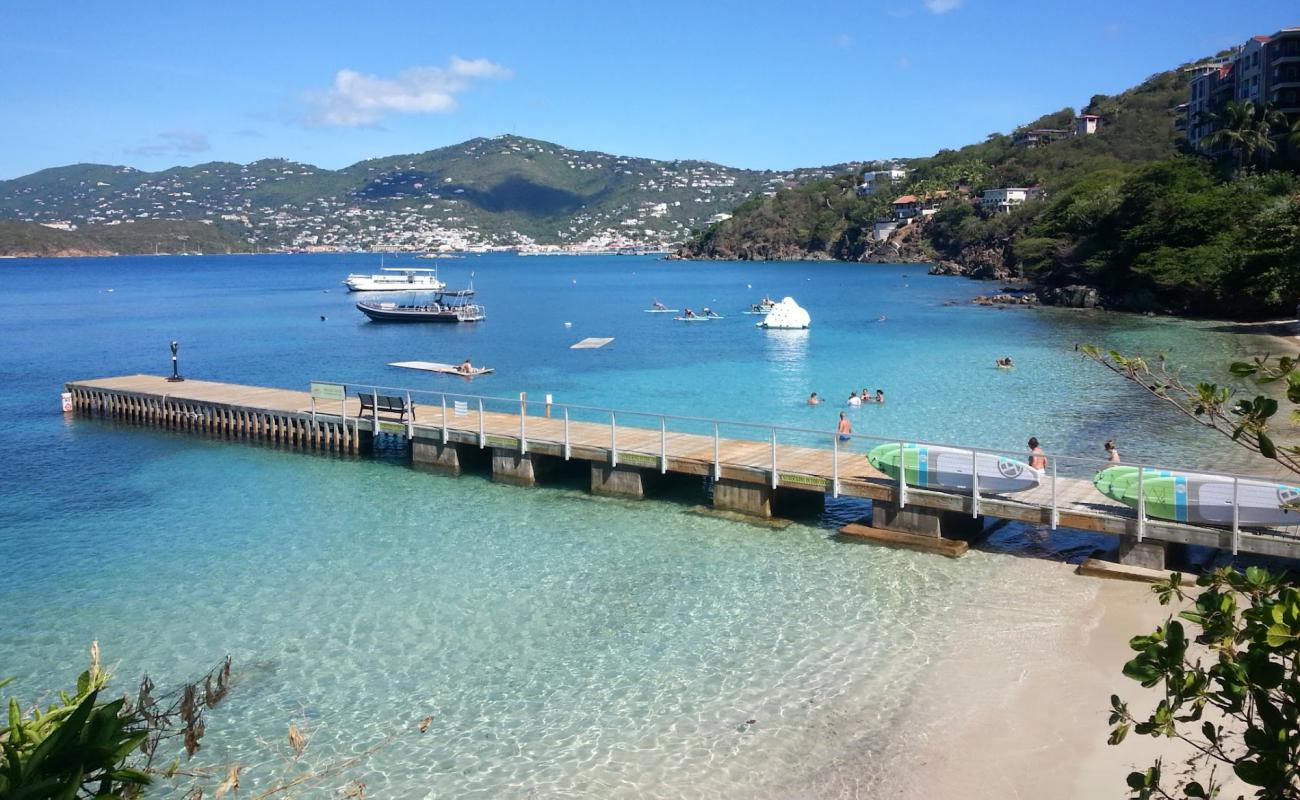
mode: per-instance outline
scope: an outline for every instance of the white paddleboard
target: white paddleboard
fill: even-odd
[[[469,377],[495,372],[492,368],[474,368],[468,372],[461,372],[457,365],[436,362],[414,361],[406,362],[392,362],[387,365],[401,368],[414,369],[445,374],[451,374]]]

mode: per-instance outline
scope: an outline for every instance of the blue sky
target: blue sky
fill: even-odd
[[[975,141],[1058,108],[1084,104],[1093,93],[1115,93],[1156,72],[1300,21],[1295,0],[1263,0],[1239,5],[1197,0],[900,0],[840,2],[445,2],[95,2],[27,3],[11,0],[0,12],[0,179],[74,162],[126,163],[146,170],[207,161],[286,157],[334,169],[367,157],[428,150],[478,136],[515,133],[578,148],[657,158],[700,158],[748,168],[784,168],[897,156],[916,156]]]

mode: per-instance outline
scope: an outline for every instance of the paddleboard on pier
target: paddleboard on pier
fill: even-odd
[[[1042,479],[1043,473],[1024,462],[997,454],[980,452],[972,458],[972,450],[941,446],[904,443],[901,461],[907,484],[914,487],[969,491],[972,487],[972,469],[978,469],[980,492],[1003,493],[1023,491],[1037,487]],[[873,466],[892,479],[898,480],[900,468],[900,445],[896,443],[878,445],[868,453],[868,459]]]
[[[1230,526],[1233,521],[1234,492],[1236,499],[1238,524],[1244,526],[1281,526],[1300,525],[1300,487],[1258,480],[1240,479],[1235,484],[1232,477],[1201,473],[1187,473],[1119,466],[1102,470],[1094,479],[1094,485],[1103,495],[1136,509],[1139,503],[1139,473],[1141,477],[1141,494],[1146,513],[1151,517],[1189,523]]]

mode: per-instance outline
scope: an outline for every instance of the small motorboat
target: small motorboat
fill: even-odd
[[[483,321],[486,317],[485,309],[480,305],[470,302],[475,290],[469,289],[436,292],[432,300],[423,303],[367,302],[356,303],[356,307],[374,322],[424,322],[461,323]]]

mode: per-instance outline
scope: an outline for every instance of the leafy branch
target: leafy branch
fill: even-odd
[[[1160,687],[1164,695],[1146,716],[1135,715],[1118,696],[1111,696],[1109,744],[1120,745],[1130,733],[1182,742],[1195,754],[1185,764],[1189,779],[1208,768],[1208,776],[1169,788],[1160,759],[1146,770],[1128,775],[1128,786],[1135,800],[1217,797],[1225,787],[1216,777],[1217,768],[1229,768],[1238,780],[1257,789],[1253,796],[1267,800],[1297,800],[1300,796],[1300,628],[1300,590],[1263,568],[1249,567],[1243,574],[1227,567],[1196,580],[1202,592],[1193,599],[1176,574],[1154,587],[1162,604],[1191,605],[1178,616],[1199,631],[1189,640],[1182,622],[1171,618],[1150,634],[1133,637],[1129,646],[1138,654],[1124,665],[1123,674],[1147,688]]]
[[[1202,426],[1218,432],[1241,446],[1276,462],[1290,472],[1300,474],[1300,447],[1277,444],[1272,426],[1280,405],[1276,399],[1263,395],[1250,398],[1238,395],[1232,388],[1208,382],[1188,383],[1171,367],[1163,354],[1158,355],[1154,365],[1139,356],[1127,356],[1115,351],[1103,352],[1093,345],[1079,345],[1078,349],[1083,355],[1146,391]],[[1230,367],[1231,374],[1239,378],[1249,378],[1260,384],[1284,383],[1286,400],[1294,406],[1300,406],[1300,363],[1296,358],[1265,355],[1246,362],[1233,362]],[[1296,407],[1289,414],[1289,424],[1300,424],[1300,407]]]

